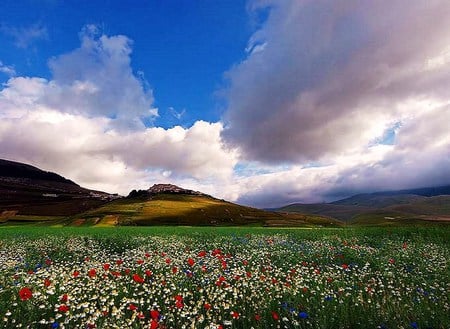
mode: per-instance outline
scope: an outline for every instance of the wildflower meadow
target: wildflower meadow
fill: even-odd
[[[449,229],[444,227],[431,229],[332,229],[286,230],[239,228],[8,228],[0,228],[0,328],[285,328],[450,328]]]

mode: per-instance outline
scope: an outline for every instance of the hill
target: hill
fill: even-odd
[[[284,226],[340,225],[337,221],[320,216],[276,213],[243,206],[215,198],[197,191],[187,190],[171,184],[157,184],[146,190],[132,191],[128,197],[116,200],[95,209],[86,212],[69,220],[66,224],[71,225],[136,225],[140,226],[155,225],[178,225],[201,226],[239,226],[243,225]]]
[[[103,192],[86,189],[81,187],[72,181],[52,172],[47,172],[33,166],[12,161],[0,159],[0,222],[8,220],[13,220],[38,219],[73,215],[99,206],[117,197]]]
[[[450,186],[443,186],[439,187],[433,187],[407,190],[391,191],[386,191],[367,194],[359,194],[344,199],[329,203],[315,204],[292,204],[277,209],[277,211],[296,213],[311,214],[331,217],[348,223],[357,224],[383,225],[421,223],[429,221],[446,222],[450,221]]]

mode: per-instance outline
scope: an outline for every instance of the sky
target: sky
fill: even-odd
[[[156,183],[170,183],[242,204],[258,207],[275,207],[297,202],[307,203],[332,201],[359,193],[444,185],[450,184],[450,3],[445,0],[354,1],[350,0],[280,0],[218,1],[157,0],[123,1],[4,0],[0,2],[0,158],[28,163],[45,170],[59,173],[85,187],[125,195],[133,189],[145,189]]]

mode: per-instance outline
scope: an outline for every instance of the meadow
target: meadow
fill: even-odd
[[[261,228],[179,227],[65,227],[21,227],[0,227],[0,328],[274,328],[450,328],[450,272],[449,267],[450,245],[449,226],[394,228],[278,229]]]

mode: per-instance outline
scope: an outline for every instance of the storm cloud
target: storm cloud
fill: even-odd
[[[327,1],[266,1],[253,1],[249,7],[254,13],[265,9],[269,13],[267,19],[249,42],[247,58],[233,67],[227,74],[229,85],[227,92],[228,109],[224,116],[225,129],[222,135],[229,144],[240,149],[243,159],[266,163],[322,161],[326,162],[337,154],[349,153],[367,147],[380,138],[391,128],[405,121],[420,118],[423,111],[432,111],[436,117],[442,115],[442,105],[449,103],[450,67],[450,7],[447,1]]]

